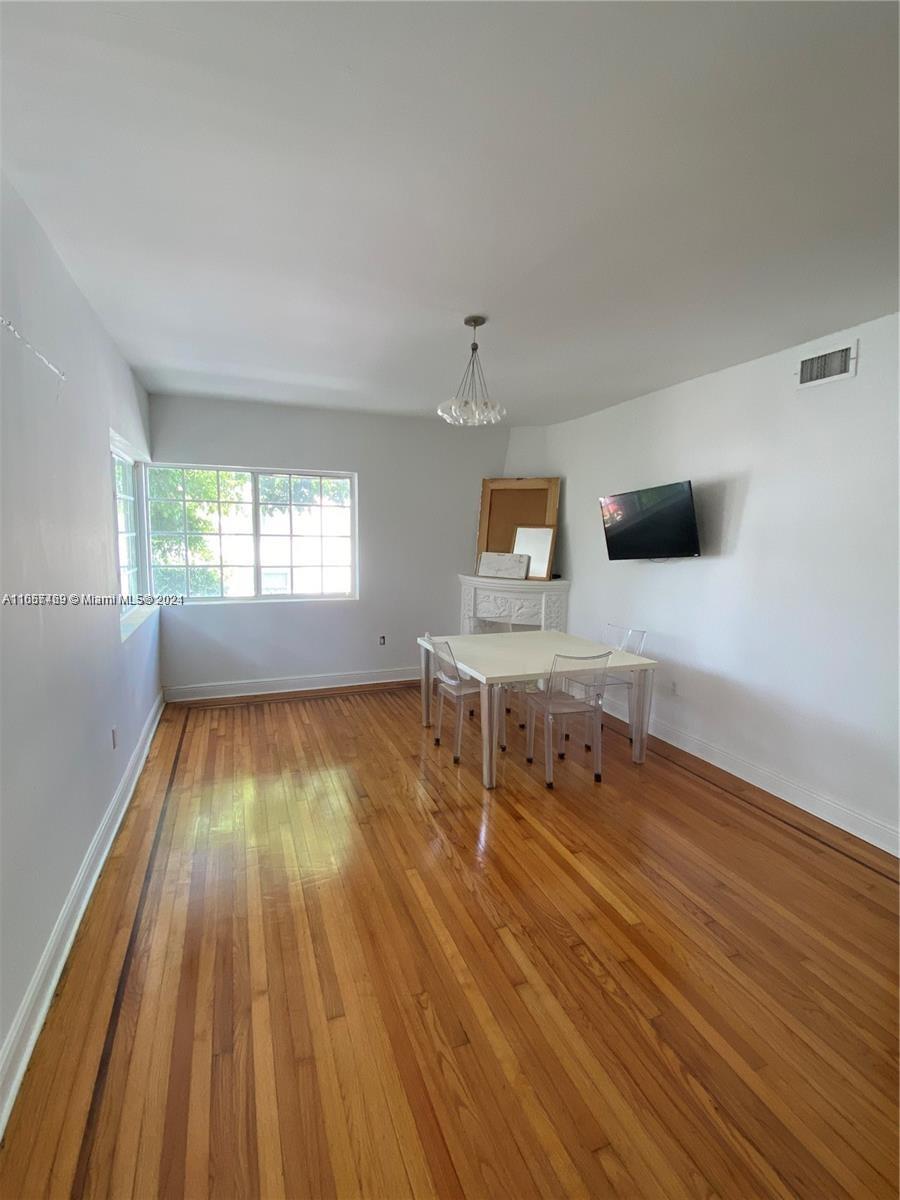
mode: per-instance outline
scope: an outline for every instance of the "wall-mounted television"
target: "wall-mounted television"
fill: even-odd
[[[600,501],[608,554],[611,561],[621,560],[696,557],[701,555],[694,508],[691,481],[684,481],[603,497]]]

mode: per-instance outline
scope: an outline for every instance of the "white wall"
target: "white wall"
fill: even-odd
[[[42,1008],[43,996],[88,894],[102,846],[96,835],[110,833],[123,803],[159,699],[158,618],[154,614],[122,644],[118,610],[105,608],[1,608],[2,734],[0,769],[0,953],[0,1126]],[[117,592],[109,452],[109,427],[147,453],[147,400],[27,208],[4,179],[2,191],[2,312],[41,353],[64,370],[68,379],[57,392],[57,378],[7,329],[0,330],[2,365],[2,592]],[[118,748],[112,749],[111,727],[118,728]]]
[[[657,735],[880,845],[897,849],[897,519],[897,318],[892,315],[809,344],[654,393],[590,416],[540,429],[512,430],[505,473],[563,475],[561,558],[556,566],[571,578],[570,630],[595,635],[606,620],[649,629],[648,653],[660,660],[652,726]],[[597,504],[599,496],[682,479],[693,479],[704,554],[701,560],[609,563]],[[793,373],[801,357],[854,339],[861,339],[858,376],[797,392]]]
[[[459,590],[456,573],[474,568],[476,532],[482,477],[502,474],[508,435],[505,429],[456,430],[437,420],[321,411],[268,403],[173,397],[150,397],[151,451],[155,461],[267,468],[346,470],[358,472],[359,594],[358,600],[213,602],[190,604],[162,612],[162,678],[168,696],[237,694],[399,678],[417,673],[416,635],[424,631],[451,632],[458,630]]]

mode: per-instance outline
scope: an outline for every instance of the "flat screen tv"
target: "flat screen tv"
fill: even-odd
[[[685,481],[604,497],[600,501],[608,554],[611,561],[618,560],[698,557],[700,550],[693,501],[691,481]]]

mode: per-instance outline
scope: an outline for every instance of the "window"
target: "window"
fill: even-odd
[[[352,536],[351,481],[348,477],[290,474],[260,474],[258,478],[260,589],[261,595],[346,595],[352,591],[353,540]]]
[[[116,512],[118,577],[120,593],[124,596],[136,596],[140,590],[140,559],[138,537],[137,506],[134,463],[117,453],[112,453]]]
[[[355,595],[355,492],[353,476],[346,475],[153,465],[147,468],[149,552],[154,594],[182,594],[194,599],[277,597],[331,597]]]
[[[255,592],[255,562],[252,477],[249,472],[150,466],[148,470],[149,549],[152,578],[151,584],[153,593],[183,595],[197,598],[254,596]]]

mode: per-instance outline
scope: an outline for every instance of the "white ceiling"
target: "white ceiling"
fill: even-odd
[[[2,4],[3,164],[123,352],[151,391],[236,395],[331,407],[428,414],[455,389],[469,351],[462,316],[475,310],[490,315],[480,343],[488,382],[516,425],[568,418],[894,310],[897,300],[897,5],[884,3],[317,4],[217,3]]]

